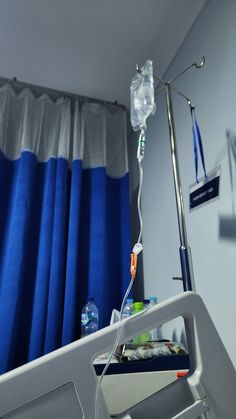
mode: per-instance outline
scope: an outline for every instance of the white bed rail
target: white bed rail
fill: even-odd
[[[130,417],[134,419],[194,419],[203,414],[210,419],[236,419],[236,372],[202,300],[196,293],[186,292],[156,305],[140,315],[136,315],[123,321],[121,343],[128,341],[133,337],[147,330],[180,316],[184,317],[190,362],[190,369],[188,375],[167,386],[167,387],[144,400],[119,417]],[[95,414],[95,393],[98,380],[93,367],[93,361],[96,356],[109,350],[114,345],[118,324],[114,324],[97,332],[5,374],[0,377],[0,419],[93,419]],[[107,419],[111,418],[101,392],[100,419]]]

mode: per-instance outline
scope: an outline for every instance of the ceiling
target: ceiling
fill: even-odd
[[[170,63],[201,10],[206,0],[72,0],[0,0],[0,76],[9,77],[16,76],[19,80],[76,93],[87,96],[122,103],[128,105],[129,101],[129,83],[135,72],[136,63],[143,64],[146,59],[153,59],[155,71],[162,75],[168,67]]]

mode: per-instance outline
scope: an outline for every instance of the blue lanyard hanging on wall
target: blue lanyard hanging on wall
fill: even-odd
[[[195,172],[196,179],[196,183],[199,183],[198,176],[198,148],[199,148],[201,159],[203,169],[206,180],[207,178],[205,164],[204,152],[203,147],[201,135],[199,126],[196,119],[195,107],[190,105],[190,110],[192,122],[193,145],[194,152]]]

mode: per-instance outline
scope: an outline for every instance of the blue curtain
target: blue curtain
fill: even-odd
[[[113,306],[119,309],[123,295],[129,282],[130,232],[129,199],[129,182],[128,171],[120,176],[111,176],[104,164],[96,167],[84,167],[83,159],[72,157],[71,161],[59,153],[41,161],[34,148],[22,147],[16,158],[9,158],[9,142],[16,143],[9,121],[10,115],[11,95],[20,110],[19,97],[8,89],[8,113],[1,102],[1,93],[6,93],[0,91],[0,111],[5,119],[0,154],[0,352],[0,372],[5,372],[73,341],[80,337],[80,313],[88,295],[94,296],[100,315],[100,328],[108,324]],[[71,138],[76,130],[76,137],[73,147],[78,149],[78,132],[70,119],[66,142],[70,144],[68,149],[71,154]],[[43,117],[40,126],[41,139],[37,140],[37,144],[41,144],[42,136],[42,126],[46,140],[50,143],[50,126],[43,124]],[[21,123],[15,132],[21,132],[21,139],[27,130],[27,122],[24,117],[23,128]],[[65,132],[61,129],[53,132],[53,144],[56,145],[56,136],[65,138]],[[30,95],[30,101],[38,106],[40,102]],[[23,116],[14,112],[12,123],[17,124],[14,119]],[[26,92],[21,97],[24,103],[30,93]],[[42,102],[44,107],[49,98],[44,98]],[[51,121],[55,126],[57,122],[51,115]],[[36,128],[31,123],[30,133]],[[82,127],[86,127],[84,115]],[[32,111],[28,103],[27,112]],[[57,105],[50,103],[51,108]],[[90,149],[93,143],[90,138]],[[95,117],[99,120],[98,112]],[[36,111],[35,118],[39,117]],[[6,117],[8,122],[6,129]],[[117,120],[113,123],[117,126]]]

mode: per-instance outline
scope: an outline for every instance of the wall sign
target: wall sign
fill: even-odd
[[[220,177],[220,166],[216,169],[215,169],[207,175],[207,178],[203,178],[197,183],[192,184],[189,189],[189,207],[190,211],[218,198],[219,197]]]

